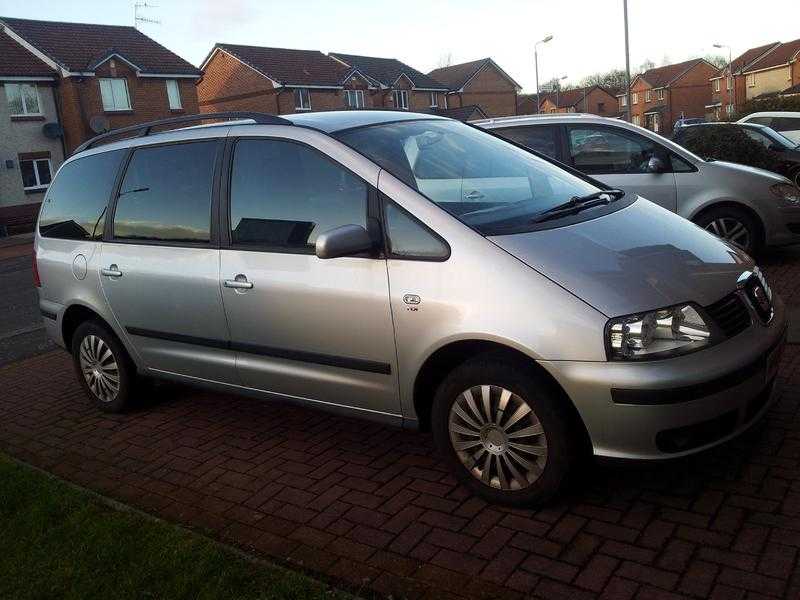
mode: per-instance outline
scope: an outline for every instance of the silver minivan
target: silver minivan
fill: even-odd
[[[765,245],[773,246],[800,243],[800,189],[790,180],[773,172],[728,162],[705,160],[673,142],[644,128],[620,120],[585,114],[550,114],[489,119],[473,122],[479,126],[569,165],[607,184],[633,194],[639,194],[651,201],[686,218],[754,255]]]
[[[751,259],[739,249],[642,197],[615,189],[467,124],[429,115],[387,111],[345,111],[287,116],[231,113],[200,117],[228,122],[155,132],[199,117],[182,117],[105,134],[81,147],[61,167],[43,201],[35,242],[35,273],[44,323],[50,335],[71,352],[80,385],[101,411],[127,410],[143,392],[137,385],[144,378],[163,378],[261,398],[274,398],[432,433],[446,463],[467,487],[490,501],[519,505],[543,502],[560,490],[585,456],[651,460],[688,455],[728,440],[753,424],[767,410],[786,331],[785,309]]]

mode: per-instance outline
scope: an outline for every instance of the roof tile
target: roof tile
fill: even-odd
[[[352,69],[316,50],[302,50],[252,46],[218,43],[215,47],[224,50],[271,79],[283,85],[302,85],[339,86]]]
[[[795,59],[800,51],[800,38],[793,41],[780,44],[767,54],[750,65],[746,70],[751,71],[777,67],[786,64]]]
[[[53,69],[6,34],[0,32],[0,76],[11,77],[15,76],[26,77],[54,77],[55,73]]]
[[[640,75],[646,82],[650,83],[653,88],[658,88],[667,86],[678,77],[690,69],[704,60],[697,58],[677,63],[649,69]]]
[[[366,75],[378,81],[386,86],[390,86],[404,73],[412,82],[414,87],[428,89],[446,90],[448,86],[424,74],[404,63],[394,58],[381,58],[339,53],[329,53],[330,56],[334,57],[351,66],[357,68]]]

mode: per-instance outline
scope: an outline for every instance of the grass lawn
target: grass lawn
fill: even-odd
[[[16,464],[0,453],[0,599],[123,599],[127,598],[168,599],[318,599],[341,600],[352,598],[304,575],[273,566],[253,563],[206,539],[168,524],[151,521],[136,514],[117,511],[102,504],[92,497],[29,468]]]

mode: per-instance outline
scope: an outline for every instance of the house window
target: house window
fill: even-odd
[[[651,90],[646,90],[645,95],[645,103],[651,102]]]
[[[430,107],[433,108],[438,107],[438,97],[436,92],[430,92]]]
[[[720,81],[721,80],[718,79],[714,80],[713,88],[714,92],[719,93],[720,91]]]
[[[118,111],[131,110],[131,105],[128,90],[126,78],[102,78],[99,80],[103,107],[104,111]]]
[[[635,93],[635,91],[632,95],[632,104],[638,104],[638,93]]]
[[[178,110],[182,109],[180,92],[177,80],[166,80],[166,87],[169,104],[169,108],[172,110]]]
[[[733,83],[732,77],[728,76],[726,79],[726,86],[727,90],[731,90],[733,86],[732,85],[732,81]]]
[[[41,115],[41,111],[38,90],[35,84],[28,84],[6,83],[5,86],[7,100],[9,108],[9,112],[11,116]]]
[[[346,103],[349,108],[354,109],[365,108],[364,90],[345,90],[346,96]]]
[[[393,93],[394,107],[400,109],[405,110],[409,110],[408,97],[408,90],[394,90]]]
[[[43,190],[47,188],[51,180],[51,166],[49,158],[27,159],[20,158],[19,162],[24,190]]]
[[[626,107],[627,105],[627,96],[621,96],[620,99],[620,107]]]
[[[633,118],[633,124],[639,126],[641,125],[641,119],[639,115],[634,115]]]
[[[309,90],[304,88],[297,88],[294,90],[295,108],[297,110],[304,111],[311,110],[310,95]]]
[[[731,104],[727,104],[726,107],[726,112],[729,116],[733,114],[733,105]]]
[[[747,75],[747,86],[750,87],[755,87],[756,83],[755,76],[755,74],[751,74]]]
[[[664,100],[664,91],[663,89],[659,89],[657,92],[657,97],[659,101]]]
[[[605,112],[605,103],[603,102],[599,102],[597,105],[597,107],[598,113],[602,113]]]

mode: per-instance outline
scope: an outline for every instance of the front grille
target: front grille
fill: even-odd
[[[732,293],[715,303],[704,308],[708,314],[722,331],[728,339],[745,330],[751,323],[750,315],[748,310],[740,295],[736,293]]]

